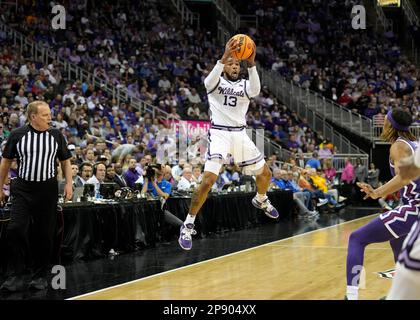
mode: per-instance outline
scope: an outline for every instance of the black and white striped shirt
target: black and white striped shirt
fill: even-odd
[[[17,158],[17,162],[18,166],[17,170],[19,178],[28,181],[45,181],[56,177],[57,173],[57,158],[61,161],[71,158],[71,154],[67,147],[67,144],[64,137],[58,129],[50,129],[46,131],[38,131],[29,125],[24,126],[12,131],[8,139],[3,152],[3,157],[7,159],[12,159]]]

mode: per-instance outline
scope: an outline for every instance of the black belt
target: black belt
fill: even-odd
[[[245,126],[236,127],[230,126],[225,126],[212,124],[210,128],[212,129],[228,131],[241,131],[247,127]]]

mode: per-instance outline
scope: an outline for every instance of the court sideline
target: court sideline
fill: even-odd
[[[377,214],[375,214],[298,235],[189,265],[125,283],[74,297],[69,299],[119,299],[128,300],[132,299],[153,300],[189,299],[224,300],[234,299],[243,300],[250,299],[257,300],[296,299],[300,300],[313,299],[343,299],[345,291],[345,265],[347,250],[347,240],[352,231],[365,224]],[[392,282],[388,279],[381,279],[375,272],[382,271],[393,268],[394,264],[388,242],[367,247],[365,260],[366,274],[365,289],[360,291],[360,299],[378,299],[387,293]]]

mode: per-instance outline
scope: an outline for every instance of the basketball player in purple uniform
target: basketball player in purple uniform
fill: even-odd
[[[369,197],[373,199],[377,199],[400,190],[402,204],[398,207],[382,214],[351,234],[349,239],[347,261],[347,291],[346,298],[350,300],[358,300],[359,279],[363,264],[365,247],[370,244],[389,241],[394,254],[395,261],[397,261],[404,240],[416,221],[420,210],[420,179],[412,181],[399,175],[399,164],[401,160],[414,154],[418,146],[414,135],[408,130],[411,123],[411,115],[400,108],[395,108],[386,115],[382,134],[381,138],[385,141],[392,143],[390,150],[390,167],[393,178],[388,182],[382,186],[376,189],[365,183],[358,183],[358,185],[365,194],[366,192],[365,200]]]
[[[420,215],[414,224],[404,243],[396,265],[396,274],[393,280],[392,286],[387,298],[389,300],[420,300]],[[418,148],[413,156],[404,159],[400,162],[399,171],[400,176],[404,179],[409,179],[414,180],[420,178],[420,148]]]

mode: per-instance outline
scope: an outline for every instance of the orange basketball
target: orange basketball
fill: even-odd
[[[244,34],[238,34],[232,37],[238,40],[240,46],[239,50],[235,51],[233,54],[234,57],[240,60],[245,60],[249,58],[253,53],[254,47],[254,41],[248,36]]]

